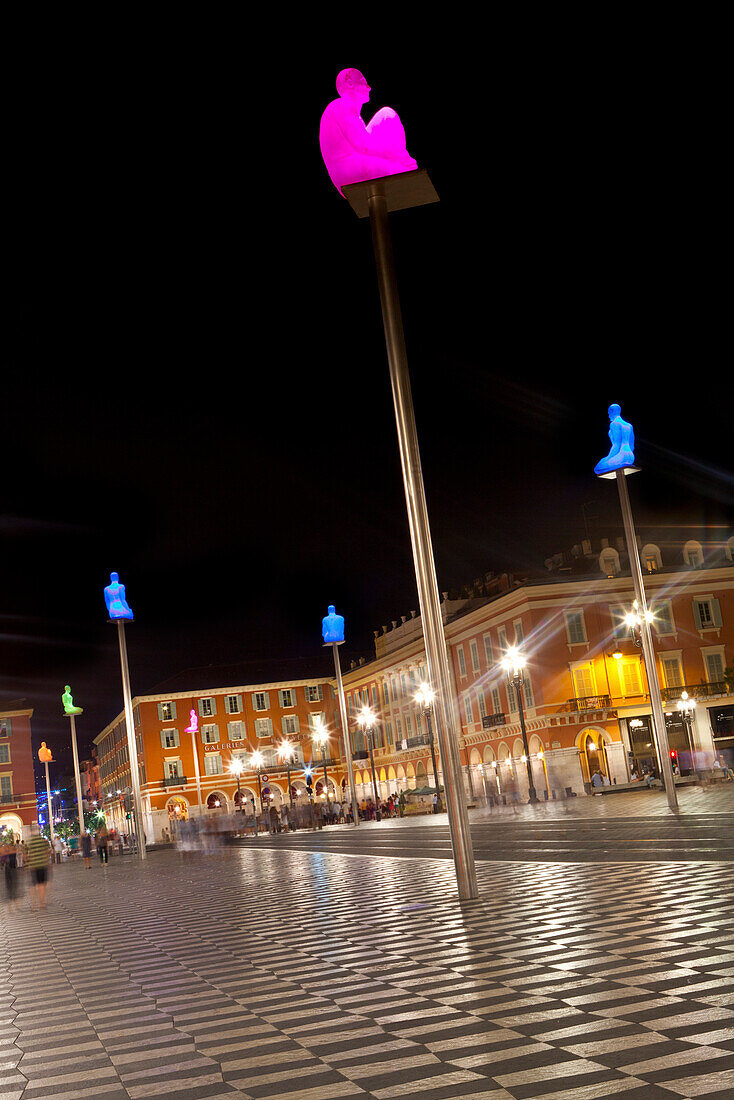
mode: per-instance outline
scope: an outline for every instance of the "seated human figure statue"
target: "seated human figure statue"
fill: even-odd
[[[608,410],[610,420],[609,437],[612,445],[609,454],[598,463],[594,469],[595,474],[599,475],[634,465],[634,433],[632,425],[621,417],[621,407],[617,404],[611,404]]]
[[[190,733],[194,733],[198,732],[198,717],[195,710],[191,708],[190,713],[190,723],[189,727],[184,732]]]
[[[126,600],[125,586],[119,583],[119,577],[118,573],[114,572],[110,574],[110,585],[104,589],[105,600],[109,615],[111,620],[122,620],[120,619],[132,620],[134,615]]]
[[[65,714],[70,715],[74,715],[83,713],[83,709],[74,705],[72,695],[70,691],[70,686],[66,685],[62,698]]]
[[[322,156],[331,180],[340,191],[344,185],[414,170],[418,167],[417,162],[407,153],[405,133],[398,114],[391,108],[385,107],[376,112],[367,125],[361,117],[361,108],[369,99],[371,90],[364,77],[357,69],[349,68],[341,71],[335,81],[339,98],[328,104],[321,118],[319,138]]]
[[[334,605],[329,605],[328,610],[328,615],[322,619],[322,636],[325,645],[344,642],[344,617],[336,614]]]

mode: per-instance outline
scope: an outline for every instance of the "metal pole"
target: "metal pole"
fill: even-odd
[[[373,792],[375,803],[375,816],[377,821],[381,821],[380,800],[378,795],[377,784],[373,753],[372,729],[368,727],[367,732],[373,787]]]
[[[291,781],[290,774],[290,769],[289,760],[287,760],[286,763],[287,774],[288,790],[290,809],[293,812],[293,802]]]
[[[434,736],[431,720],[430,708],[426,708],[426,718],[429,735],[429,740],[432,764],[437,801],[436,808],[436,812],[443,812],[443,804],[440,792],[435,751]]]
[[[50,839],[52,846],[55,838],[55,834],[53,824],[53,811],[49,775],[48,762],[45,762],[45,772],[47,796],[47,804],[49,816]]]
[[[322,758],[324,774],[324,781],[329,817],[331,817],[331,802],[329,794],[326,758],[325,745],[322,749]]]
[[[532,767],[525,723],[522,695],[522,687],[523,681],[521,676],[512,680],[513,685],[518,703],[518,707],[523,745],[525,754],[529,788],[529,802],[534,803],[538,801],[532,773]]]
[[[198,800],[199,818],[201,819],[203,810],[202,803],[202,796],[199,765],[198,758],[198,750],[196,742],[196,733],[191,729],[193,759]],[[239,775],[238,777],[238,790],[239,788]]]
[[[460,727],[453,694],[423,482],[404,336],[390,234],[386,199],[378,182],[370,194],[368,202],[394,405],[409,524],[429,675],[436,692],[437,733],[443,768],[448,818],[459,897],[463,900],[478,898],[478,888],[466,802],[464,794],[458,745]]]
[[[118,638],[119,644],[128,751],[131,775],[131,783],[136,821],[137,846],[140,860],[145,860],[147,855],[144,824],[143,819],[139,767],[134,725],[124,624],[124,620],[117,620]]]
[[[85,832],[83,806],[80,775],[78,752],[75,725],[75,716],[70,713],[71,737],[77,799],[80,835],[80,841]]]
[[[650,625],[647,619],[647,608],[642,574],[637,547],[636,537],[624,469],[617,469],[616,475],[631,571],[641,622],[640,632],[645,663],[659,757],[669,807],[672,812],[678,812],[678,802],[670,760],[670,756],[662,701],[658,678]]]
[[[343,732],[343,736],[353,814],[353,826],[359,826],[359,806],[357,798],[347,714],[338,647],[338,643],[332,643],[335,670],[337,685],[337,694],[339,705],[340,718]]]

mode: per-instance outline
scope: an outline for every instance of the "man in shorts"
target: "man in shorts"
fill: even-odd
[[[38,908],[45,908],[46,900],[46,891],[49,873],[49,867],[51,855],[51,849],[49,843],[41,834],[37,823],[32,823],[31,828],[31,834],[27,843],[28,859],[28,865],[30,870],[31,882],[37,901]],[[33,907],[33,900],[30,905]]]

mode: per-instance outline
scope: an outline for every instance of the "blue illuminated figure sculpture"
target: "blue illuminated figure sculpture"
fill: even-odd
[[[609,454],[598,463],[594,469],[595,474],[602,476],[626,467],[634,467],[634,433],[632,425],[621,417],[621,408],[619,404],[611,404],[608,410],[610,420],[609,437],[612,445]]]
[[[134,615],[126,600],[125,586],[119,583],[119,574],[113,571],[110,575],[110,584],[104,590],[104,596],[110,619],[115,621],[120,620],[133,620]]]
[[[342,644],[344,641],[344,617],[335,613],[335,605],[329,605],[327,616],[322,619],[322,636],[325,645]]]

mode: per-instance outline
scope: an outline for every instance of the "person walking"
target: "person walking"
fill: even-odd
[[[85,831],[82,835],[81,840],[81,850],[84,863],[87,869],[91,869],[91,837],[88,832]]]
[[[3,844],[1,851],[7,899],[10,911],[16,910],[19,885],[18,875],[17,846],[13,835],[11,834],[9,841]]]
[[[54,857],[54,862],[61,865],[63,857],[63,844],[59,835],[55,834],[53,843]]]
[[[280,829],[280,821],[277,807],[272,802],[269,809],[270,830],[272,834],[276,834]]]
[[[106,826],[102,823],[95,836],[95,843],[101,864],[107,865],[109,860],[108,849],[108,832]]]
[[[31,875],[31,881],[36,902],[36,908],[41,909],[46,907],[46,894],[52,850],[50,844],[40,832],[37,823],[32,823],[31,828],[31,835],[28,842],[28,863]],[[31,909],[35,906],[31,900]]]

